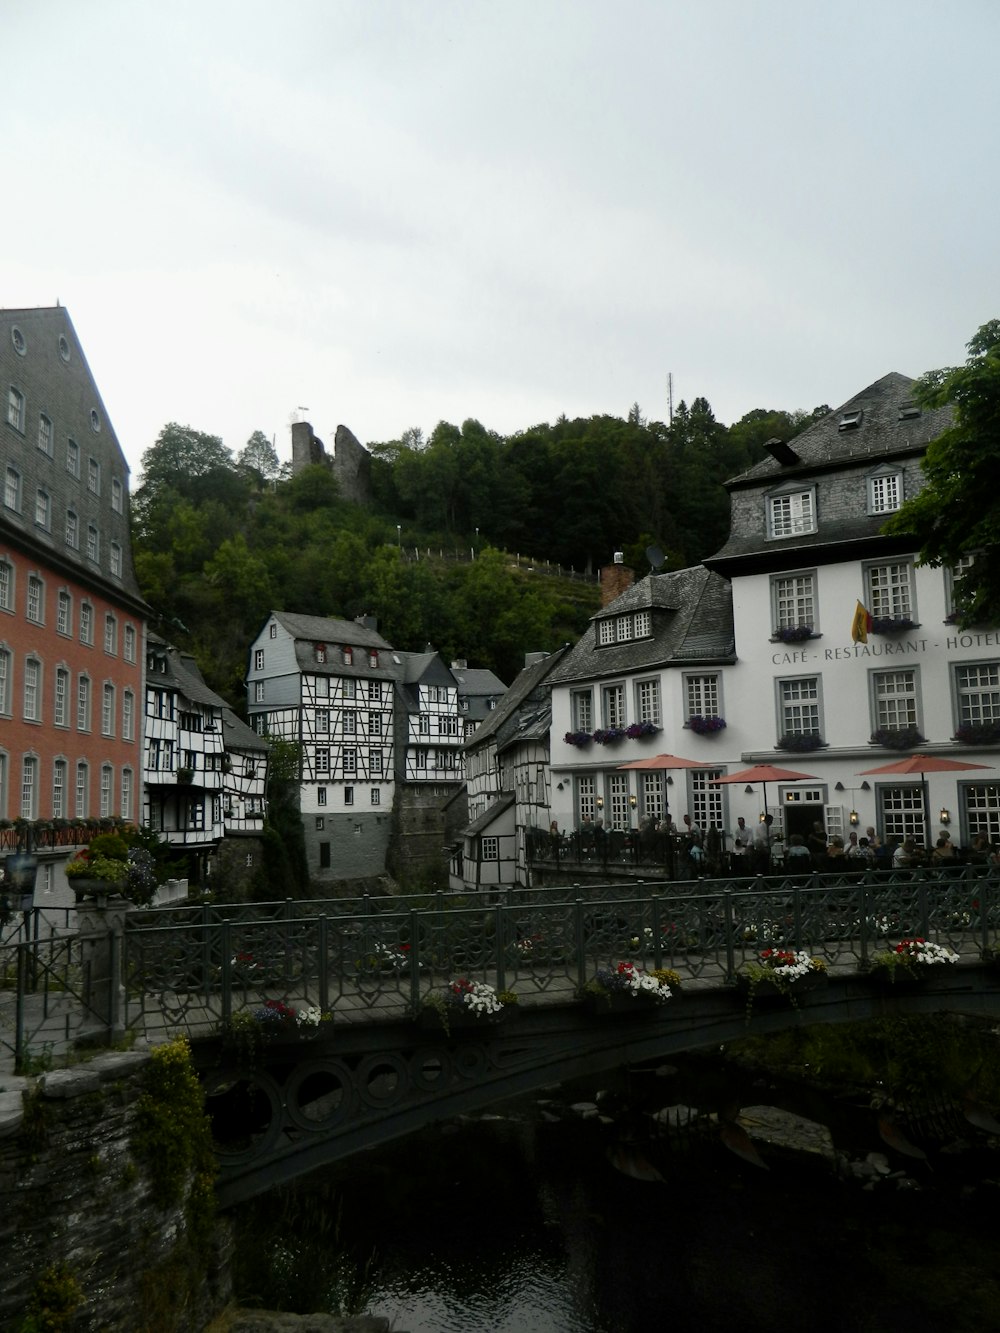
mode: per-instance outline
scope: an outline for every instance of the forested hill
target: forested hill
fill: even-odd
[[[669,569],[697,562],[722,545],[728,531],[729,501],[721,483],[761,458],[766,439],[789,439],[828,408],[809,414],[756,410],[728,428],[717,422],[704,398],[680,404],[671,425],[644,421],[637,405],[625,419],[603,416],[540,425],[503,438],[471,419],[459,427],[442,422],[426,442],[416,430],[395,441],[370,445],[374,503],[365,509],[341,500],[333,474],[317,465],[289,478],[266,437],[257,431],[236,456],[217,438],[171,422],[143,455],[141,484],[133,496],[133,541],[138,580],[155,614],[152,629],[196,656],[209,683],[242,712],[247,647],[272,608],[324,616],[376,615],[380,633],[401,650],[422,650],[428,642],[446,656],[493,668],[508,683],[521,667],[526,651],[551,650],[580,634],[597,605],[597,582],[573,583],[515,570],[504,551],[593,573],[619,549],[640,576],[648,572],[647,547],[660,546]],[[428,560],[427,551],[469,551],[476,546],[476,561]]]

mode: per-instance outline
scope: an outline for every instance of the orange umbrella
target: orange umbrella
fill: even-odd
[[[713,783],[723,784],[759,782],[763,786],[764,810],[767,813],[767,797],[766,786],[767,782],[788,782],[813,779],[813,775],[768,764],[757,764],[747,769],[718,778],[708,780]]]
[[[991,766],[954,760],[943,756],[914,753],[894,762],[859,772],[860,776],[881,775],[920,775],[923,797],[925,832],[925,845],[930,842],[930,816],[926,773],[944,773],[968,770],[985,769]]]
[[[633,761],[616,767],[621,770],[632,770],[681,769],[714,766],[704,761],[696,761],[665,753],[645,759]]]

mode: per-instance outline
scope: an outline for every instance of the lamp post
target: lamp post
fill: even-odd
[[[401,552],[401,525],[397,523],[397,547]]]

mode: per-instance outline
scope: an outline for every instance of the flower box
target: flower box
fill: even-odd
[[[565,732],[564,739],[565,743],[578,748],[582,748],[590,744],[593,738],[591,733],[585,731]]]
[[[775,630],[771,638],[771,642],[798,642],[817,637],[811,625],[784,626]]]
[[[622,961],[613,967],[598,969],[596,976],[583,987],[580,997],[588,1011],[599,1015],[613,1013],[640,1013],[649,1008],[654,1008],[672,999],[679,989],[680,979],[676,972],[666,969],[647,971],[630,961]]]
[[[969,744],[993,744],[1000,740],[1000,723],[983,723],[959,726],[954,735],[954,740]]]
[[[713,735],[726,728],[726,722],[723,718],[716,716],[691,715],[687,722],[688,727],[697,734],[706,735]]]
[[[912,749],[926,741],[915,726],[903,728],[881,728],[872,733],[870,739],[872,744],[899,750]]]
[[[787,751],[802,752],[807,752],[823,747],[825,743],[821,736],[810,733],[786,733],[779,738],[776,748]]]
[[[872,983],[881,987],[893,986],[914,988],[921,985],[959,960],[959,955],[949,948],[920,937],[910,937],[891,948],[872,955],[867,976]]]
[[[873,617],[869,632],[876,634],[891,634],[905,632],[919,627],[918,623],[907,617]]]
[[[625,728],[615,727],[604,729],[598,729],[593,732],[593,740],[600,744],[614,744],[626,738],[627,733]]]

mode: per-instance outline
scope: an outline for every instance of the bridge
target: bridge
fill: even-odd
[[[1000,970],[995,960],[1000,922],[1000,867],[646,883],[573,886],[483,894],[214,905],[122,913],[122,928],[22,940],[17,945],[20,1049],[29,1049],[52,1016],[41,1014],[39,986],[115,1032],[131,1031],[153,1042],[188,1034],[205,1087],[220,1163],[219,1200],[225,1206],[438,1121],[627,1063],[647,1062],[796,1024],[853,1021],[891,1013],[997,1012]],[[621,961],[676,970],[682,985],[667,1004],[620,1013],[587,1007],[583,995],[596,971]],[[796,998],[748,999],[737,983],[742,969],[771,945],[806,949],[827,964],[826,985]],[[960,956],[917,985],[879,986],[870,962],[879,951],[916,934],[946,944]],[[498,1021],[445,1031],[430,1000],[460,975],[517,995]],[[323,1013],[317,1024],[260,1022],[268,1001]],[[102,987],[101,975],[120,976]]]

